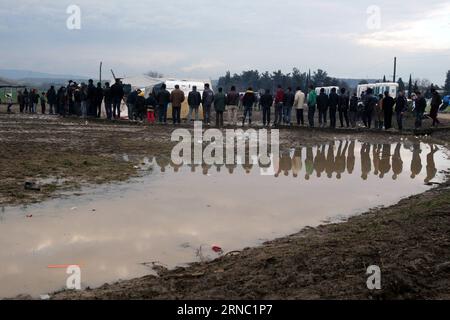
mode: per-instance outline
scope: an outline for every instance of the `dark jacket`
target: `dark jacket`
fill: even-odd
[[[202,100],[202,101],[203,106],[211,106],[214,101],[214,94],[212,90],[210,89],[205,89],[203,93]]]
[[[317,100],[317,106],[319,110],[326,110],[328,107],[328,96],[324,93],[320,93],[317,97],[316,102]]]
[[[328,101],[328,105],[331,109],[332,108],[336,109],[339,103],[339,97],[337,93],[333,92],[332,91],[329,95]]]
[[[256,102],[256,98],[254,92],[252,91],[247,91],[244,96],[242,102],[242,103],[244,107],[252,107],[255,102]]]
[[[87,90],[87,97],[91,104],[92,103],[96,103],[97,97],[97,92],[96,88],[93,84],[89,84]]]
[[[144,113],[146,109],[146,101],[145,97],[137,95],[135,105],[135,110],[139,113]]]
[[[338,104],[338,109],[341,110],[348,110],[349,102],[349,97],[348,95],[344,93],[339,95]]]
[[[101,104],[103,100],[104,94],[104,90],[100,87],[96,87],[96,102],[97,104]]]
[[[127,97],[127,101],[126,99],[127,104],[131,104],[132,105],[136,104],[137,97],[138,95],[137,91],[132,91]]]
[[[273,102],[273,96],[271,94],[267,93],[266,95],[266,93],[262,95],[260,99],[260,105],[264,108],[271,107]]]
[[[146,100],[146,106],[148,107],[150,106],[154,108],[157,106],[157,102],[155,98],[154,99],[153,95],[149,95],[149,96]]]
[[[396,103],[395,112],[398,113],[406,112],[407,110],[407,100],[405,96],[398,96],[396,100]]]
[[[366,94],[365,98],[364,99],[364,110],[367,112],[372,112],[375,108],[378,102],[378,98],[376,97],[372,94]]]
[[[111,104],[112,102],[112,98],[111,87],[105,87],[103,90],[103,92],[105,104]]]
[[[226,98],[226,105],[230,105],[237,106],[239,105],[239,101],[240,99],[239,94],[235,91],[229,91]]]
[[[358,110],[358,100],[357,96],[352,96],[350,99],[350,106],[349,111],[352,112],[357,112]]]
[[[115,83],[111,86],[111,98],[114,99],[121,99],[124,97],[124,93],[123,86],[124,85]]]
[[[198,107],[201,103],[201,94],[197,91],[190,91],[188,95],[188,104],[189,106]]]
[[[289,91],[284,94],[283,102],[284,106],[288,107],[292,107],[294,103],[295,99],[295,93],[294,93],[291,91],[290,93]]]
[[[161,90],[157,92],[156,98],[158,105],[163,106],[167,106],[170,102],[170,94],[168,90]]]
[[[393,106],[394,108],[395,101],[392,97],[388,96],[388,97],[383,98],[382,107],[383,105],[383,109],[386,113],[386,111],[391,112],[393,111]]]
[[[48,103],[52,105],[56,104],[56,93],[55,89],[50,88],[47,92],[47,95]]]
[[[214,97],[214,108],[216,112],[221,112],[225,111],[225,107],[226,99],[225,95],[226,94],[218,92],[220,93],[216,93]]]
[[[424,97],[421,97],[417,99],[415,103],[415,109],[416,113],[424,113],[427,105],[426,100]]]

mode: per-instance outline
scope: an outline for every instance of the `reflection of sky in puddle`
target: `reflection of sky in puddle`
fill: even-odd
[[[141,162],[144,169],[154,168],[152,173],[129,183],[88,188],[82,196],[51,200],[41,204],[19,208],[4,208],[0,213],[0,242],[2,246],[0,253],[0,296],[11,296],[21,293],[41,294],[64,287],[66,277],[65,270],[46,268],[51,264],[81,264],[83,285],[96,286],[108,282],[145,275],[151,271],[140,263],[158,261],[171,267],[196,260],[199,247],[208,256],[215,257],[210,249],[212,244],[220,245],[226,252],[261,243],[265,239],[270,239],[296,232],[302,227],[318,225],[322,221],[357,213],[379,205],[389,205],[408,195],[423,192],[428,188],[423,181],[438,181],[443,177],[438,172],[449,167],[448,157],[443,150],[431,145],[410,143],[371,145],[348,141],[334,143],[282,152],[279,159],[274,159],[271,168],[262,169],[248,164],[241,166],[223,166],[173,167],[164,156],[153,160],[145,159]]]

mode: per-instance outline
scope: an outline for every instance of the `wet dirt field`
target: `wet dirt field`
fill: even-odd
[[[424,294],[421,283],[410,283],[411,270],[401,271],[400,265],[413,263],[423,280],[437,272],[426,273],[420,268],[439,268],[439,272],[448,272],[445,265],[447,255],[436,255],[448,245],[448,236],[440,233],[448,228],[448,191],[442,186],[427,192],[424,197],[414,197],[388,209],[352,218],[346,223],[304,230],[300,235],[285,238],[217,260],[188,267],[186,263],[209,260],[220,256],[210,248],[213,243],[221,246],[225,253],[261,244],[266,241],[295,233],[304,227],[339,221],[381,205],[393,205],[402,198],[421,193],[446,180],[444,172],[449,166],[445,131],[418,140],[412,135],[300,129],[280,131],[282,155],[265,171],[250,165],[222,167],[178,167],[169,161],[171,127],[146,126],[99,122],[86,123],[77,119],[37,118],[12,115],[0,117],[1,174],[4,182],[0,191],[3,209],[0,213],[1,243],[8,250],[2,250],[0,277],[2,297],[29,294],[34,297],[64,287],[66,271],[47,267],[53,264],[80,264],[83,271],[83,286],[97,287],[106,282],[133,278],[156,272],[150,268],[155,265],[161,277],[150,276],[82,293],[64,292],[55,298],[174,298],[270,298],[371,297],[367,291],[362,295],[361,284],[351,289],[358,277],[365,278],[363,266],[380,247],[385,248],[394,239],[403,242],[405,250],[392,243],[388,253],[375,259],[400,278],[401,294]],[[342,291],[323,280],[328,276],[338,278],[337,263],[346,268],[351,261],[359,263],[346,273]],[[405,217],[405,207],[415,201],[427,209]],[[419,228],[431,229],[419,243],[413,233]],[[397,248],[397,258],[415,246],[412,256],[396,262],[393,257]],[[440,297],[449,291],[433,289],[423,297]],[[23,189],[26,181],[36,182],[41,191]],[[391,288],[376,297],[402,297]],[[434,252],[418,262],[420,252],[429,252],[432,242]],[[292,283],[292,290],[280,291],[284,280]],[[237,282],[243,283],[241,291],[230,287]],[[300,253],[305,256],[293,264],[292,258]],[[252,285],[256,278],[262,281],[259,287]],[[356,247],[354,256],[348,249],[349,245]],[[182,265],[172,272],[166,269]],[[19,236],[14,230],[22,230]]]

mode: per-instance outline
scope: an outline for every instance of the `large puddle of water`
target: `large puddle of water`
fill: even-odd
[[[274,159],[272,168],[262,169],[252,166],[173,167],[165,158],[153,159],[154,169],[142,177],[123,184],[101,186],[84,190],[82,196],[71,196],[25,207],[0,207],[0,297],[11,297],[22,293],[37,296],[63,288],[68,276],[65,269],[53,266],[80,265],[82,272],[82,285],[94,287],[108,282],[142,276],[152,272],[147,263],[156,261],[169,267],[218,256],[212,249],[212,245],[218,245],[226,252],[260,244],[266,240],[293,233],[306,226],[316,226],[324,222],[335,221],[377,206],[393,204],[403,197],[423,192],[431,187],[429,182],[440,182],[444,177],[442,171],[449,168],[448,151],[439,146],[415,142],[373,145],[352,141],[337,141],[333,143],[281,152],[280,159]]]

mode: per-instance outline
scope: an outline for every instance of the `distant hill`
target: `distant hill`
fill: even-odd
[[[85,76],[76,75],[62,74],[53,74],[49,73],[37,72],[29,70],[5,69],[0,69],[0,77],[6,78],[14,80],[19,80],[42,79],[62,79],[66,80],[75,79],[89,79]]]

